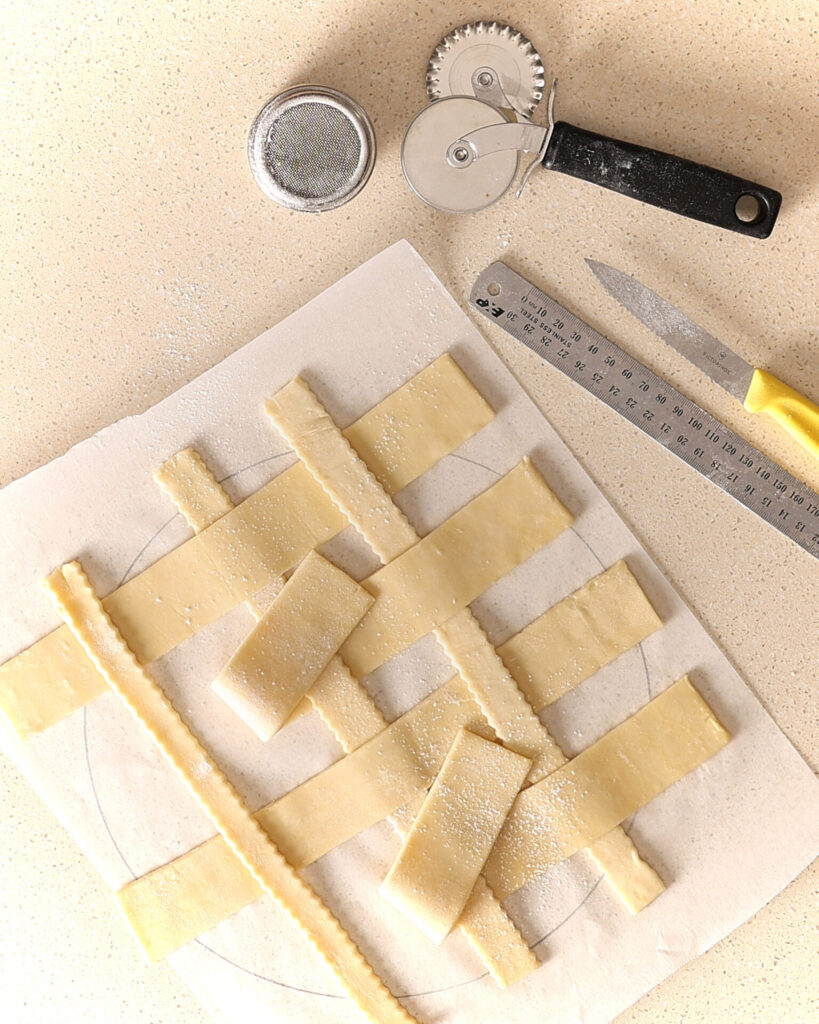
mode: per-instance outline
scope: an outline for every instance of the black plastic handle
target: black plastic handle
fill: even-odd
[[[592,183],[675,213],[756,238],[766,238],[771,233],[783,198],[779,192],[716,169],[669,154],[597,134],[563,122],[557,122],[542,162],[544,167],[586,180]],[[742,209],[750,205],[750,216]]]

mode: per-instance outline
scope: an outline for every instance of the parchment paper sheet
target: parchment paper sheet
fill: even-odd
[[[58,625],[39,579],[60,562],[80,556],[99,592],[106,593],[184,540],[190,533],[150,477],[157,465],[184,445],[195,444],[237,501],[292,463],[292,456],[264,416],[261,403],[298,372],[305,376],[343,427],[443,352],[449,350],[497,411],[496,421],[401,494],[397,500],[423,534],[529,454],[576,519],[573,527],[476,601],[473,608],[496,644],[619,558],[625,557],[665,622],[664,628],[555,704],[543,717],[568,754],[576,753],[687,671],[734,737],[726,749],[638,813],[626,826],[642,852],[668,883],[668,892],[634,919],[626,912],[582,853],[512,896],[506,905],[545,964],[511,991],[499,992],[458,935],[436,950],[378,896],[376,891],[399,844],[388,825],[376,826],[324,858],[305,872],[397,995],[423,1022],[585,1024],[609,1021],[646,991],[742,923],[808,865],[819,849],[819,783],[530,400],[409,244],[400,241],[143,416],[118,422],[0,493],[0,662]],[[106,695],[25,745],[4,736],[6,748],[114,889],[210,836],[212,828],[112,696]],[[273,1020],[349,1022],[360,1019],[327,970],[271,900],[260,900],[175,954],[171,962],[220,1021],[247,1024]],[[209,683],[252,622],[240,607],[154,664],[152,671],[254,809],[333,761],[341,751],[315,714],[307,716],[264,745],[210,692]],[[402,712],[452,673],[443,655],[428,636],[365,681],[389,719]],[[373,556],[350,529],[324,549],[338,563],[360,576],[374,568]]]

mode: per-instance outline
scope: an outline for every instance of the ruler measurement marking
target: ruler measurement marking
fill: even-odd
[[[819,496],[625,351],[502,263],[493,264],[477,278],[469,303],[534,352],[757,515],[815,557],[819,557]]]

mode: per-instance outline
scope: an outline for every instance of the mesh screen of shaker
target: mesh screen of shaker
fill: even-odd
[[[269,130],[265,148],[265,158],[268,168],[282,189],[296,199],[319,200],[352,189],[357,183],[357,170],[361,154],[361,141],[353,123],[342,111],[333,106],[318,102],[309,101],[286,108],[275,120]]]

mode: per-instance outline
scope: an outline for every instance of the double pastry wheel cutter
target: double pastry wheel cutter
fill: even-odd
[[[428,65],[426,84],[430,104],[420,111],[408,127],[402,146],[402,169],[411,188],[426,204],[447,213],[471,213],[492,205],[508,191],[516,177],[522,152],[534,155],[517,191],[518,196],[537,165],[576,177],[668,211],[756,238],[766,238],[773,228],[783,197],[775,190],[690,160],[605,136],[553,119],[556,83],[552,83],[547,102],[546,126],[531,121],[543,95],[546,80],[543,62],[531,42],[518,31],[497,22],[475,22],[454,30],[437,45]]]

